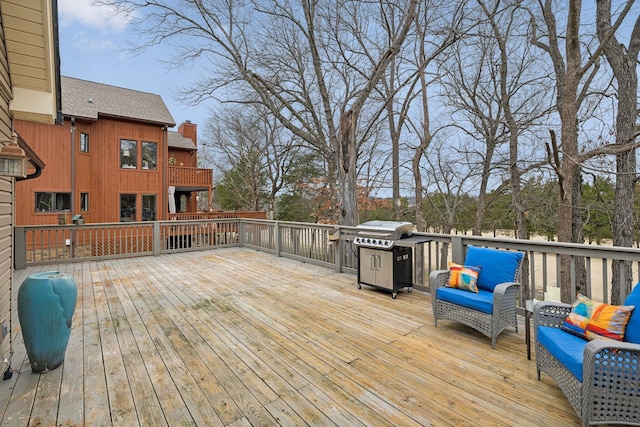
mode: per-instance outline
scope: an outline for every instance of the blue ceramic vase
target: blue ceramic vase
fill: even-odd
[[[62,274],[55,271],[34,274],[25,279],[18,292],[18,314],[25,346],[33,372],[41,372],[55,369],[63,363],[66,350],[71,331],[72,318],[75,310],[77,297],[77,286],[75,280],[70,275]]]

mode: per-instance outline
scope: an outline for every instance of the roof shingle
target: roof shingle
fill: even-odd
[[[108,85],[69,77],[61,76],[62,110],[63,115],[97,120],[99,115],[137,120],[152,123],[163,124],[169,127],[175,126],[175,122],[164,102],[159,95]]]
[[[184,137],[183,135],[178,132],[174,131],[167,131],[168,139],[168,146],[174,148],[186,149],[193,150],[197,149],[194,142],[191,138]]]

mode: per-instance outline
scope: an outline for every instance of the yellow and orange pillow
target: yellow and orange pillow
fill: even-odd
[[[594,301],[579,293],[576,300],[573,304],[572,309],[561,328],[570,333],[580,336],[589,340],[603,338],[621,341],[623,340],[626,326],[635,307],[631,305],[627,306],[615,306]]]
[[[454,263],[449,263],[449,278],[446,287],[455,288],[472,292],[478,293],[477,281],[482,267],[476,266],[466,266]]]

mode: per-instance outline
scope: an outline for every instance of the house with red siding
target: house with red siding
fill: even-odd
[[[63,76],[61,80],[61,102],[62,124],[36,123],[24,120],[15,120],[15,128],[21,137],[34,143],[30,144],[46,166],[42,171],[32,171],[34,178],[16,183],[16,220],[18,225],[30,225],[68,223],[79,214],[88,223],[147,221],[170,219],[170,211],[188,213],[197,211],[197,195],[202,191],[210,201],[213,187],[212,169],[197,168],[197,125],[187,122],[180,125],[177,132],[168,130],[176,125],[160,95]]]

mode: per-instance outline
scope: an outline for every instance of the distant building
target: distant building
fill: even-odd
[[[198,191],[206,191],[210,200],[213,186],[211,169],[197,168],[197,125],[187,122],[180,125],[177,132],[167,130],[175,125],[173,118],[159,95],[61,76],[62,112],[62,125],[36,123],[16,119],[16,130],[26,141],[34,141],[32,146],[47,166],[36,178],[17,183],[16,192],[17,204],[16,209],[17,225],[58,224],[61,219],[68,224],[72,217],[79,214],[89,223],[144,221],[171,219],[170,213],[193,212],[197,210],[196,196]]]

